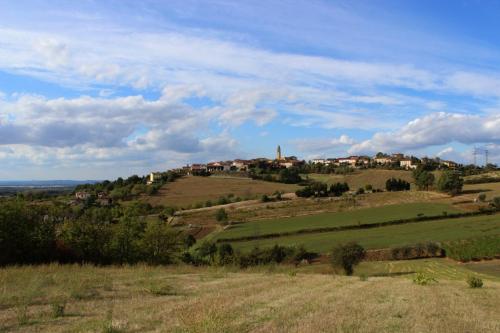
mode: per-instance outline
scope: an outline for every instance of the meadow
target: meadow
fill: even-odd
[[[495,278],[447,263],[443,260],[430,260],[408,266],[390,262],[380,264],[364,263],[358,268],[364,278],[305,272],[315,265],[300,268],[276,266],[259,267],[245,271],[229,268],[161,267],[135,266],[117,267],[69,266],[54,265],[33,267],[29,266],[0,269],[1,292],[0,297],[0,330],[12,332],[144,332],[148,331],[167,332],[437,332],[499,332],[498,311],[500,304],[500,282]],[[437,278],[437,283],[421,286],[412,282],[413,272],[418,270]],[[472,274],[484,279],[483,289],[469,289],[464,279]]]
[[[327,254],[336,244],[352,241],[356,241],[366,248],[371,249],[386,248],[414,244],[429,241],[440,242],[466,239],[475,237],[500,235],[500,215],[495,215],[480,216],[422,222],[366,229],[331,232],[315,233],[274,238],[230,243],[239,250],[248,251],[257,246],[262,247],[268,247],[277,244],[290,246],[295,245],[303,245],[309,250]]]
[[[240,177],[218,177],[214,176],[206,177],[202,177],[186,176],[163,186],[156,195],[144,197],[143,200],[153,205],[161,205],[169,207],[186,208],[191,208],[198,204],[204,204],[209,200],[214,203],[221,197],[225,197],[231,195],[235,197],[239,197],[243,200],[259,198],[264,194],[270,195],[279,190],[284,193],[295,192],[299,185],[269,182]]]
[[[411,183],[413,183],[412,171],[400,170],[370,169],[364,170],[357,170],[352,173],[349,173],[345,175],[327,174],[310,174],[306,175],[311,179],[329,184],[340,182],[347,182],[352,191],[367,185],[372,185],[374,189],[385,189],[385,184],[388,179],[393,177],[402,179]]]
[[[450,205],[442,203],[407,203],[409,204],[391,205],[330,213],[325,213],[313,215],[255,221],[236,224],[218,234],[216,238],[231,238],[269,234],[271,233],[290,232],[308,229],[345,226],[351,225],[377,223],[401,219],[405,219],[414,218],[418,216],[432,216],[443,215],[443,211],[449,214],[458,212],[460,211]]]

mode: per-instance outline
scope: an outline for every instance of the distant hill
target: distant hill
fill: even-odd
[[[0,187],[45,187],[43,188],[50,187],[74,187],[78,185],[87,184],[92,184],[100,182],[99,180],[0,180]]]

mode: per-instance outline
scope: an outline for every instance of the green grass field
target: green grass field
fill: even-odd
[[[448,213],[455,213],[460,211],[450,205],[441,203],[412,203],[408,204],[393,205],[340,212],[318,214],[314,215],[256,221],[237,224],[217,235],[218,238],[233,238],[237,237],[261,235],[272,233],[287,232],[305,229],[345,226],[350,225],[376,223],[400,219],[413,218],[420,214],[427,216],[431,216],[442,215],[445,210]]]
[[[342,231],[336,232],[328,232],[313,234],[305,234],[301,235],[241,242],[233,242],[232,245],[239,250],[247,251],[256,246],[263,247],[273,246],[274,244],[287,245],[304,245],[307,249],[323,253],[328,253],[335,244],[351,241],[356,241],[368,249],[385,248],[405,245],[428,241],[446,241],[473,238],[471,237],[500,235],[500,215],[481,216],[414,223],[368,229]]]

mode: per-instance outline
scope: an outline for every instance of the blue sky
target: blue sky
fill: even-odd
[[[171,168],[195,162],[274,155],[275,146],[280,143],[286,155],[296,155],[305,159],[355,154],[372,154],[381,151],[434,156],[471,163],[473,146],[489,149],[491,162],[500,162],[500,1],[224,1],[4,1],[0,0],[0,179],[102,179]]]

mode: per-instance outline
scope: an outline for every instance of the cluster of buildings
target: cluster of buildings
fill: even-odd
[[[384,166],[394,168],[402,168],[407,170],[416,169],[419,164],[431,163],[441,167],[445,167],[451,169],[455,168],[459,165],[452,161],[442,160],[438,158],[425,158],[420,159],[413,156],[410,157],[400,153],[389,154],[379,153],[375,157],[363,156],[354,156],[334,158],[327,158],[311,159],[310,164],[319,164],[327,166],[348,166],[354,168]],[[307,163],[303,160],[300,160],[294,156],[286,157],[282,155],[281,147],[278,145],[275,159],[263,158],[258,158],[246,160],[242,159],[223,161],[210,162],[205,164],[194,164],[188,165],[176,170],[177,172],[188,175],[198,175],[206,173],[227,172],[245,172],[253,168],[274,169],[279,169],[295,167],[299,167]],[[153,184],[161,179],[162,173],[152,172],[148,177],[147,184]]]
[[[92,197],[92,194],[88,192],[84,191],[77,191],[75,194],[75,200],[74,200],[69,203],[74,204],[78,204],[84,202]],[[96,198],[95,202],[102,206],[106,206],[112,204],[112,200],[108,195],[107,193],[103,192],[99,192],[96,197]]]
[[[419,159],[415,157],[408,157],[401,153],[397,153],[389,155],[380,153],[373,157],[363,156],[352,156],[340,158],[316,159],[311,160],[311,164],[318,164],[338,166],[348,166],[352,167],[371,166],[394,166],[403,168],[408,170],[412,169],[416,169],[419,164],[431,162],[449,168],[456,168],[458,164],[452,161],[448,161],[437,158],[432,159],[430,158],[425,158]]]
[[[184,174],[193,174],[205,172],[209,172],[240,171],[247,171],[252,168],[259,167],[274,169],[287,168],[300,166],[305,164],[305,160],[300,160],[293,156],[286,157],[282,156],[281,147],[278,145],[275,159],[262,158],[258,158],[246,160],[242,159],[238,159],[226,161],[211,162],[206,164],[193,164],[185,166],[181,169]]]

